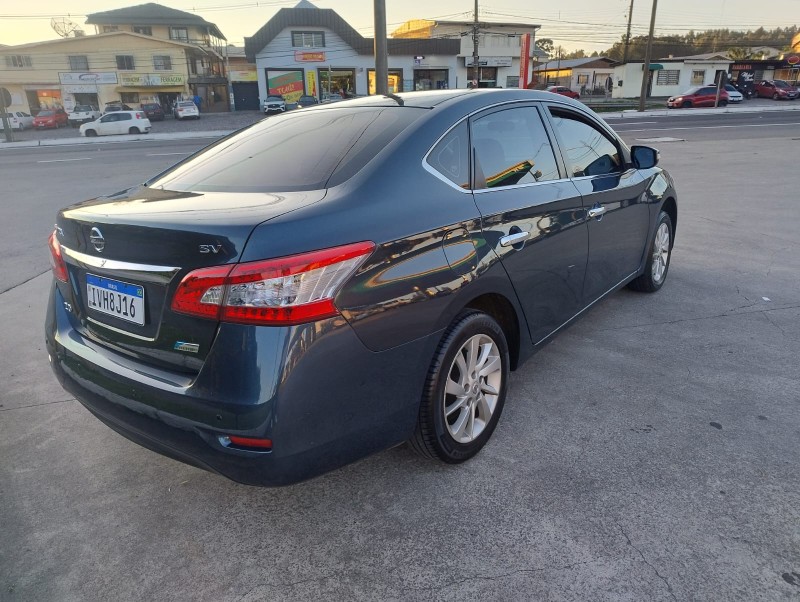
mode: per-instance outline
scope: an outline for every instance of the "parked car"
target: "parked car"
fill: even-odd
[[[667,102],[667,108],[714,107],[717,99],[717,88],[714,84],[710,86],[697,86],[690,88],[685,92],[677,96],[670,97]],[[727,106],[729,97],[727,90],[720,90],[719,101],[719,106]]]
[[[101,112],[90,105],[76,105],[73,110],[68,116],[68,122],[73,127],[77,127],[81,124],[96,120],[101,117]]]
[[[198,108],[193,101],[190,100],[186,101],[177,101],[173,110],[173,115],[176,120],[191,119],[200,119],[200,113]]]
[[[222,139],[138,187],[63,209],[49,241],[54,277],[44,330],[52,368],[63,386],[105,424],[147,448],[252,485],[281,485],[305,479],[405,441],[426,457],[460,463],[478,453],[497,426],[510,384],[508,374],[597,301],[626,285],[638,291],[656,292],[666,283],[677,218],[676,191],[654,148],[627,145],[595,114],[573,99],[535,91],[479,89],[419,92],[361,99],[268,118]],[[563,379],[573,378],[571,365],[563,365]]]
[[[298,100],[297,104],[297,108],[301,108],[310,106],[314,106],[319,104],[319,100],[315,96],[307,95],[302,95]]]
[[[766,98],[771,98],[775,100],[795,100],[798,96],[798,89],[787,82],[782,80],[764,80],[755,86],[755,92],[757,97]]]
[[[165,118],[165,114],[163,109],[159,103],[145,103],[140,105],[141,106],[141,110],[145,113],[146,117],[152,121],[163,121]]]
[[[550,86],[546,88],[547,92],[558,94],[569,97],[569,98],[578,99],[580,98],[580,94],[571,90],[572,89],[562,86]]]
[[[134,134],[149,133],[151,127],[151,123],[143,111],[116,111],[106,114],[92,122],[86,123],[80,126],[80,135],[88,137],[119,134]]]
[[[12,111],[5,114],[5,117],[9,120],[9,128],[21,131],[25,129],[34,127],[33,126],[34,117],[27,113],[22,111]],[[0,118],[3,116],[0,113]],[[2,127],[1,122],[0,127]]]
[[[268,96],[265,100],[263,104],[263,110],[266,115],[272,112],[286,112],[286,105],[285,101],[282,97],[278,96]]]
[[[337,93],[332,93],[324,96],[321,102],[326,104],[330,103],[339,102],[345,100],[341,94]]]
[[[728,102],[736,104],[743,102],[745,96],[731,84],[725,84],[725,90],[728,95]]]
[[[103,114],[111,112],[123,111],[134,110],[126,104],[119,101],[110,101],[104,106]]]
[[[66,127],[68,120],[68,115],[63,109],[59,108],[60,109],[53,109],[41,110],[33,120],[33,127],[36,129],[42,129]]]

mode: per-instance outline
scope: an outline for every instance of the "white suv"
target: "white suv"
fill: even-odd
[[[149,133],[152,124],[143,111],[115,111],[104,115],[97,120],[81,125],[80,130],[80,136],[91,137],[101,135],[124,134],[134,134]]]
[[[69,124],[73,127],[77,127],[82,124],[88,122],[93,121],[101,117],[100,111],[89,105],[78,105],[69,113],[68,120]]]
[[[178,120],[189,118],[200,119],[200,114],[197,107],[193,101],[178,101],[173,112],[174,117]]]

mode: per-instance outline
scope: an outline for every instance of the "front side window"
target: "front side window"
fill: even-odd
[[[135,70],[134,58],[132,55],[116,55],[117,70]]]
[[[621,172],[622,168],[621,155],[616,143],[612,142],[606,135],[597,128],[571,112],[551,107],[552,121],[568,166],[568,172],[571,177],[595,176]]]
[[[71,71],[76,71],[85,72],[89,70],[88,61],[88,57],[84,55],[80,55],[76,56],[74,55],[68,57]]]
[[[167,55],[153,56],[153,64],[155,70],[172,70],[171,57]]]
[[[427,158],[427,163],[436,171],[459,187],[469,190],[469,148],[468,127],[465,120],[449,132],[432,150]]]
[[[315,31],[311,32],[294,31],[292,34],[292,47],[311,48],[318,48],[325,47],[325,41],[324,32]]]
[[[475,119],[472,125],[472,136],[476,159],[475,172],[475,189],[494,188],[559,179],[560,175],[550,141],[538,112],[535,107],[518,107],[499,111]]]
[[[100,119],[102,123],[106,123],[113,122],[118,120],[118,116],[116,113],[112,113],[104,116]]]
[[[184,41],[188,41],[188,32],[187,28],[183,27],[170,27],[169,34],[170,32],[170,39],[175,40]]]

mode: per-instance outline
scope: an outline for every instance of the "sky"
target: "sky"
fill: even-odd
[[[590,51],[607,49],[625,33],[630,0],[561,0],[557,2],[538,0],[479,0],[480,21],[536,23],[542,26],[538,36],[550,38],[568,51],[580,48]],[[659,0],[656,34],[683,34],[691,30],[726,28],[739,30],[784,27],[798,23],[800,17],[793,17],[799,0]],[[4,2],[0,12],[0,44],[12,45],[54,39],[58,36],[50,27],[50,17],[67,18],[83,27],[87,34],[94,33],[94,28],[84,24],[87,14],[138,4],[137,0],[83,0],[74,3],[63,0],[38,0],[29,4]],[[195,13],[218,26],[231,44],[242,45],[244,36],[251,36],[282,7],[293,7],[299,0],[161,0],[159,4]],[[407,19],[471,20],[474,2],[469,0],[386,0],[387,28],[390,33]],[[364,36],[371,37],[373,32],[373,3],[369,0],[311,0],[318,8],[332,8]],[[653,0],[634,0],[633,35],[647,35]],[[70,12],[71,7],[83,12]]]

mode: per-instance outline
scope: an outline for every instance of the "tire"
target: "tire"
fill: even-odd
[[[725,107],[728,105],[728,101],[723,100],[719,102],[720,106]]]
[[[648,252],[644,273],[636,278],[628,284],[629,288],[636,291],[652,293],[658,291],[663,285],[667,277],[674,237],[673,223],[667,212],[661,211],[656,224],[655,233]]]
[[[467,310],[457,316],[445,332],[430,366],[420,406],[416,430],[410,441],[411,447],[420,455],[452,464],[464,462],[478,453],[490,438],[499,420],[504,405],[509,379],[509,354],[505,334],[497,322],[487,314],[472,310]]]
[[[129,134],[139,134],[141,133],[139,129],[135,127],[131,127],[130,129],[129,127]]]
[[[692,106],[692,105],[691,101],[684,101],[681,106],[683,107],[681,108],[691,108]]]
[[[91,129],[87,129],[85,132],[85,136],[88,137],[95,137],[97,136],[97,132],[96,131]]]

